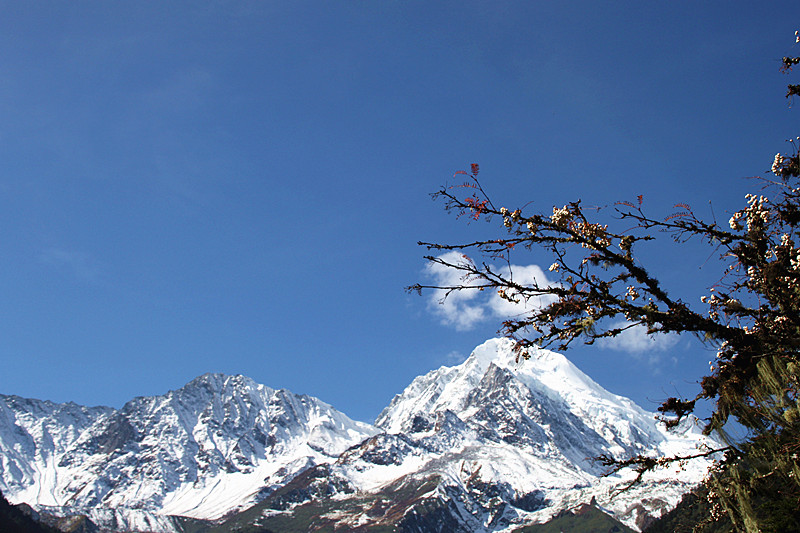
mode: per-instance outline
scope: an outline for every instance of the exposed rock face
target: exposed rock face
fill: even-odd
[[[344,453],[335,466],[339,475],[349,479],[361,492],[377,491],[402,479],[437,480],[437,489],[430,499],[443,502],[432,507],[438,512],[455,504],[459,511],[449,515],[460,518],[461,527],[471,531],[494,531],[533,521],[545,522],[559,512],[594,499],[608,512],[636,530],[650,516],[657,516],[677,503],[682,494],[701,481],[709,464],[702,460],[689,465],[684,472],[664,471],[647,478],[641,486],[612,499],[611,494],[631,477],[601,477],[605,470],[593,459],[604,454],[623,458],[638,454],[668,455],[692,453],[707,439],[690,423],[671,433],[657,424],[653,413],[646,412],[627,399],[607,392],[559,354],[544,350],[533,352],[531,359],[517,363],[509,340],[493,339],[478,347],[462,365],[441,368],[419,377],[382,412],[375,424],[385,432]]]
[[[246,377],[208,374],[162,396],[135,398],[121,409],[91,408],[0,395],[0,450],[3,456],[0,488],[14,501],[24,501],[51,511],[79,511],[89,513],[95,522],[133,529],[172,530],[173,522],[166,514],[211,519],[248,506],[312,465],[333,460],[344,450],[376,432],[370,425],[354,421],[317,399],[259,385]]]
[[[541,349],[530,360],[516,363],[509,340],[493,339],[478,347],[462,365],[441,368],[419,377],[382,412],[374,426],[353,421],[316,399],[266,387],[241,376],[206,375],[162,396],[134,399],[119,410],[0,397],[0,449],[3,453],[0,487],[15,502],[26,501],[39,509],[86,515],[102,527],[148,531],[174,531],[180,528],[174,516],[223,521],[220,532],[252,527],[276,530],[324,525],[356,531],[389,528],[399,531],[500,531],[545,521],[589,501],[635,530],[671,507],[704,476],[708,463],[700,459],[681,472],[663,471],[651,476],[641,485],[612,499],[611,494],[633,475],[602,477],[603,470],[593,458],[603,454],[622,458],[637,454],[669,455],[693,453],[705,439],[690,423],[671,433],[656,424],[653,414],[603,389],[561,355]]]

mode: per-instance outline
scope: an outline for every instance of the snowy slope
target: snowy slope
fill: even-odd
[[[317,399],[259,385],[246,377],[208,374],[162,396],[136,398],[117,411],[107,408],[88,409],[5,397],[0,398],[0,446],[14,453],[4,455],[0,488],[11,502],[24,502],[46,508],[68,508],[73,512],[85,512],[101,523],[117,523],[119,527],[170,530],[170,525],[159,515],[178,515],[209,519],[246,507],[310,466],[334,460],[341,452],[375,432],[370,425],[356,422]]]
[[[578,446],[584,444],[576,436],[591,440],[602,439],[603,452],[617,456],[638,454],[656,447],[666,453],[694,447],[696,439],[701,438],[698,428],[677,433],[669,432],[655,422],[655,415],[645,411],[629,399],[608,392],[581,371],[561,354],[541,349],[530,352],[531,358],[517,360],[511,349],[513,342],[507,339],[492,339],[477,347],[463,364],[453,367],[444,367],[419,377],[382,412],[376,421],[377,426],[391,434],[410,431],[415,416],[451,411],[464,421],[478,416],[492,394],[499,401],[521,400],[531,394],[534,398],[528,406],[519,405],[515,408],[536,423],[557,441],[569,441]],[[508,387],[510,393],[501,398],[498,387]],[[561,417],[563,423],[553,425],[551,419]],[[585,450],[595,452],[598,441]],[[577,420],[582,427],[569,425]]]
[[[644,411],[628,399],[607,392],[559,354],[544,350],[535,351],[530,359],[516,362],[508,339],[493,339],[479,346],[463,364],[453,367],[443,367],[417,379],[382,412],[375,424],[385,432],[346,452],[337,463],[337,474],[349,479],[360,490],[377,491],[405,477],[441,479],[437,495],[459,503],[474,521],[464,524],[464,530],[493,531],[532,521],[546,521],[557,512],[594,499],[630,527],[639,527],[647,515],[656,516],[677,504],[683,493],[702,480],[709,465],[705,460],[692,462],[682,471],[668,470],[649,475],[643,485],[613,498],[612,494],[633,476],[630,472],[620,476],[602,477],[604,470],[593,458],[606,453],[622,459],[637,454],[664,455],[696,453],[699,445],[716,444],[702,436],[698,428],[688,423],[675,432],[669,432],[656,422],[654,414]]]
[[[57,466],[59,460],[82,433],[94,424],[105,419],[113,412],[113,408],[105,407],[88,408],[71,403],[60,404],[15,396],[0,395],[0,490],[13,500],[34,502],[44,505],[59,505],[55,490],[61,473]]]
[[[415,379],[380,415],[375,426],[353,421],[320,400],[266,387],[242,376],[203,375],[180,389],[161,396],[136,398],[119,410],[50,403],[0,395],[0,488],[13,503],[25,502],[50,511],[88,514],[94,522],[113,530],[180,531],[172,516],[230,520],[219,529],[234,523],[280,530],[288,525],[301,531],[305,520],[339,529],[386,527],[398,531],[511,531],[525,524],[547,521],[559,512],[594,500],[607,511],[636,530],[668,509],[703,478],[710,463],[704,460],[690,462],[684,471],[666,470],[648,475],[643,484],[614,497],[614,493],[634,476],[631,472],[603,478],[604,469],[592,458],[605,454],[623,458],[638,454],[689,455],[705,444],[715,446],[691,422],[670,433],[657,423],[654,416],[629,400],[606,391],[559,354],[544,350],[532,351],[530,359],[516,362],[508,339],[492,339],[479,346],[462,365],[441,368]]]

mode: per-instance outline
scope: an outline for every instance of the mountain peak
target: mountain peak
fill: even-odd
[[[514,342],[506,338],[493,338],[476,347],[464,365],[483,375],[491,364],[506,369],[528,378],[533,379],[559,393],[578,390],[589,390],[595,393],[609,393],[579,369],[562,354],[541,348],[532,348],[527,351],[528,357],[518,356],[513,350]]]
[[[559,398],[571,404],[579,404],[588,402],[603,403],[625,403],[627,407],[636,405],[629,400],[609,393],[581,371],[563,355],[545,349],[532,349],[528,351],[529,358],[517,357],[513,350],[513,341],[506,338],[494,338],[486,341],[474,349],[470,356],[461,364],[453,367],[441,367],[415,379],[405,391],[395,397],[389,406],[380,414],[375,424],[391,432],[399,432],[406,429],[401,422],[413,419],[413,414],[405,411],[410,409],[425,413],[448,409],[459,413],[471,391],[476,388],[492,365],[508,371],[527,387],[553,398]]]
[[[164,395],[133,398],[119,410],[85,410],[65,419],[62,406],[0,397],[0,453],[10,458],[0,468],[0,489],[13,500],[54,507],[69,506],[84,512],[119,509],[118,519],[127,524],[128,516],[138,516],[143,512],[213,519],[254,502],[310,466],[331,461],[340,453],[375,432],[371,426],[353,420],[318,399],[266,387],[245,376],[207,373]]]
[[[628,502],[643,503],[650,513],[675,504],[681,493],[703,478],[707,464],[701,461],[674,479],[667,473],[616,503],[607,496],[623,479],[618,475],[607,477],[591,458],[608,454],[622,458],[637,454],[688,455],[703,438],[689,430],[672,435],[657,427],[653,416],[626,399],[606,391],[560,354],[540,349],[529,350],[530,358],[517,360],[510,339],[490,339],[477,347],[461,365],[440,368],[418,377],[381,413],[375,427],[352,420],[316,398],[268,388],[243,375],[207,373],[164,395],[134,398],[120,410],[82,407],[0,396],[0,489],[14,501],[61,509],[65,514],[83,513],[121,530],[177,531],[168,515],[213,520],[270,498],[316,465],[327,465],[314,486],[295,488],[282,496],[295,503],[353,493],[373,494],[362,501],[379,509],[402,489],[418,511],[438,507],[464,523],[460,531],[503,530],[509,523],[539,522],[592,497],[629,522]],[[377,516],[373,508],[340,523],[347,528]],[[398,510],[398,516],[415,516],[408,508]],[[283,503],[268,513],[288,511]]]
[[[630,472],[605,477],[605,468],[592,458],[604,455],[625,459],[641,454],[655,456],[691,455],[705,439],[692,431],[668,432],[656,422],[654,414],[645,411],[630,400],[605,390],[561,354],[542,349],[530,349],[528,359],[517,359],[510,339],[490,339],[476,348],[461,365],[441,367],[415,379],[379,416],[376,423],[385,433],[370,446],[363,445],[338,466],[362,490],[398,484],[397,472],[413,472],[417,479],[441,479],[442,490],[483,518],[482,526],[470,525],[462,530],[478,531],[487,524],[486,517],[497,511],[497,529],[503,529],[502,519],[547,521],[560,509],[574,508],[576,501],[589,501],[593,496],[629,524],[636,522],[629,503],[647,501],[642,508],[656,515],[676,502],[682,493],[703,478],[709,463],[701,460],[690,465],[676,478],[673,471],[654,473],[649,482],[615,501],[611,496]],[[501,499],[512,506],[503,511],[486,499],[488,487],[509,492]],[[650,497],[656,491],[661,499]]]
[[[250,378],[240,374],[235,374],[231,375],[222,373],[205,373],[195,378],[181,388],[201,386],[208,386],[219,391],[229,388],[256,388],[264,385],[260,385]]]

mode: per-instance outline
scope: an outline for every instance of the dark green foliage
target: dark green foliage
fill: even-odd
[[[172,516],[173,520],[178,530],[182,533],[203,533],[213,526],[213,522],[206,520],[197,519],[188,517],[176,516]]]
[[[751,439],[743,448],[743,455],[733,464],[722,463],[715,470],[709,489],[716,494],[734,525],[739,529],[754,528],[757,523],[759,533],[781,533],[800,530],[800,487],[794,477],[797,468],[795,455],[784,450],[793,445],[796,433],[791,434],[784,430],[779,432],[767,431]]]
[[[634,531],[593,505],[584,504],[573,510],[561,512],[552,520],[544,524],[529,525],[519,529],[514,533],[634,533]]]
[[[642,533],[730,533],[735,531],[732,521],[727,513],[722,514],[716,521],[711,519],[714,503],[709,501],[709,489],[704,485],[685,496],[675,509],[667,513],[644,529]],[[793,490],[794,484],[777,478],[767,481],[762,480],[750,493],[753,513],[757,518],[762,533],[786,533],[800,530],[800,510],[797,504],[797,493]],[[743,516],[737,516],[738,520],[743,521]]]
[[[725,516],[715,521],[710,520],[711,512],[711,505],[708,500],[708,489],[703,486],[692,492],[686,494],[676,508],[667,513],[644,529],[642,533],[730,533],[733,529],[730,520]]]

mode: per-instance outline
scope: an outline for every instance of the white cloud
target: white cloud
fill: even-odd
[[[469,290],[453,291],[448,294],[445,289],[432,290],[429,306],[433,313],[439,316],[443,324],[455,327],[459,331],[472,329],[480,322],[487,320],[500,320],[517,316],[552,302],[554,298],[546,295],[525,299],[519,296],[516,303],[501,298],[495,290],[480,291],[475,289]],[[481,284],[479,280],[464,277],[465,272],[436,263],[429,263],[426,267],[426,274],[433,279],[435,285],[444,287],[463,286],[475,286]],[[538,265],[519,266],[513,265],[498,268],[494,270],[507,279],[511,277],[516,283],[526,286],[538,285],[545,286],[552,284]],[[451,251],[439,256],[442,260],[452,264],[466,264],[472,260],[458,252]],[[507,292],[513,297],[513,293]]]
[[[512,291],[505,291],[509,296],[517,300],[517,304],[501,297],[495,292],[491,295],[488,305],[495,317],[513,317],[550,304],[556,300],[556,296],[548,295],[535,296],[526,300]],[[520,266],[512,265],[510,269],[506,266],[499,270],[500,275],[517,283],[524,286],[538,286],[545,287],[553,284],[547,278],[543,270],[537,265]]]
[[[479,323],[491,320],[496,322],[519,316],[552,303],[557,297],[550,295],[535,296],[528,299],[518,297],[516,303],[501,298],[495,290],[480,291],[476,289],[447,292],[441,289],[432,290],[428,303],[430,310],[440,318],[442,324],[454,327],[460,331],[473,329]],[[601,348],[624,352],[639,358],[647,358],[652,362],[657,362],[663,353],[675,346],[680,338],[675,334],[648,334],[646,326],[636,325],[625,330],[615,337],[599,339],[595,345]],[[544,270],[537,265],[511,265],[492,269],[500,275],[521,285],[546,287],[555,283],[548,279]],[[424,270],[435,285],[445,287],[481,285],[480,280],[465,278],[464,272],[436,263],[429,263]],[[453,264],[466,264],[472,260],[455,250],[438,256],[441,260]],[[611,324],[612,328],[625,327],[628,323],[624,321]],[[512,292],[506,291],[510,296],[514,296]]]
[[[660,353],[667,351],[678,343],[679,337],[675,334],[648,334],[646,326],[640,325],[636,325],[627,329],[615,337],[600,339],[596,344],[601,348],[622,351],[638,357],[648,356],[652,360],[657,359]],[[620,322],[612,325],[613,328],[625,327],[628,323],[626,322]]]
[[[443,324],[454,326],[459,331],[469,330],[486,317],[483,306],[477,298],[480,292],[476,290],[468,290],[454,291],[449,293],[443,289],[437,289],[432,292],[429,304],[432,311],[440,317]],[[426,267],[426,273],[433,278],[436,285],[444,287],[449,287],[467,285],[475,285],[475,280],[471,280],[464,277],[464,272],[436,263],[430,262]],[[441,259],[453,264],[465,264],[470,260],[458,252],[451,251],[440,256]]]

